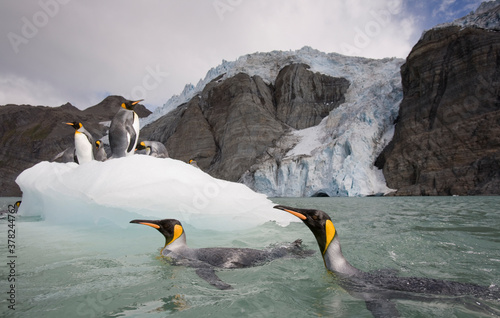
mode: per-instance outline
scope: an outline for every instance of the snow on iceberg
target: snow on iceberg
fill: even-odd
[[[114,224],[123,228],[127,227],[130,220],[140,218],[149,219],[175,218],[196,228],[229,231],[254,227],[269,221],[275,221],[281,225],[286,225],[295,218],[271,208],[274,204],[262,194],[258,194],[242,184],[216,179],[189,164],[173,159],[161,159],[148,156],[135,155],[130,157],[109,160],[104,162],[93,161],[82,165],[71,163],[42,162],[22,172],[16,180],[23,193],[22,202],[19,214],[23,216],[41,216],[47,221],[54,223]]]

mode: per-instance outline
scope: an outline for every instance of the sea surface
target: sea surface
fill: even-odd
[[[126,228],[105,225],[51,224],[38,217],[18,217],[12,222],[5,218],[0,219],[0,317],[293,317],[372,317],[362,300],[353,297],[340,286],[335,275],[326,271],[314,237],[307,227],[299,222],[283,227],[271,222],[245,231],[200,230],[184,226],[190,247],[207,247],[214,246],[263,248],[279,242],[289,242],[302,238],[305,247],[317,251],[313,256],[303,259],[278,259],[259,267],[217,271],[218,277],[235,288],[231,290],[218,290],[199,278],[192,268],[172,265],[158,255],[165,242],[160,233],[150,227],[133,224]],[[451,280],[488,286],[500,284],[500,197],[372,197],[368,198],[277,198],[272,200],[278,204],[325,210],[331,217],[341,240],[344,255],[354,266],[365,271],[384,269],[398,269],[400,276],[417,276]],[[394,300],[402,317],[492,317],[500,315],[500,301],[476,299],[469,297],[432,297],[427,300]],[[18,198],[0,198],[0,210],[5,210]],[[8,308],[14,302],[15,310]]]

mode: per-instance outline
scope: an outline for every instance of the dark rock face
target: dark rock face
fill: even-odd
[[[184,111],[176,124],[176,129],[168,140],[167,145],[167,149],[172,149],[171,156],[187,162],[191,159],[195,159],[200,167],[208,169],[217,152],[217,145],[213,135],[209,124],[201,111],[199,98],[194,98],[186,105]],[[196,157],[190,157],[196,153]]]
[[[277,117],[283,122],[296,129],[301,129],[317,125],[332,110],[345,101],[344,95],[349,87],[349,81],[344,78],[336,78],[308,71],[309,66],[302,64],[293,64],[285,67],[278,74],[275,85],[276,91]]]
[[[214,81],[208,84],[199,96],[195,96],[191,101],[144,128],[141,133],[151,139],[157,138],[166,144],[172,158],[187,161],[191,159],[196,160],[199,167],[213,175],[226,180],[237,181],[246,169],[251,166],[257,156],[273,143],[284,132],[285,126],[276,119],[276,113],[273,101],[272,88],[264,83],[260,77],[251,77],[246,74],[240,73],[233,77],[220,82]]]
[[[63,123],[77,121],[82,122],[84,126],[94,137],[98,139],[105,135],[107,128],[98,122],[111,120],[123,101],[124,97],[114,96],[109,96],[99,104],[82,111],[76,108],[69,103],[59,107],[50,107],[22,105],[10,105],[0,106],[0,196],[20,196],[21,192],[15,181],[19,173],[41,161],[50,160],[67,148],[74,145],[74,128]],[[138,104],[138,113],[143,114],[151,113],[143,106]]]
[[[398,190],[396,195],[455,195],[500,194],[500,32],[475,28],[461,28],[452,26],[428,31],[412,50],[401,70],[404,95],[393,140],[377,160],[377,166],[383,169],[388,186]]]
[[[264,83],[261,78],[256,76],[252,78],[246,74],[241,73],[219,84],[213,83],[202,92],[201,107],[209,125],[213,131],[214,139],[217,145],[217,153],[210,170],[212,174],[226,180],[237,181],[241,176],[253,163],[256,157],[268,148],[284,131],[284,127],[275,117],[275,111],[272,99],[272,89]]]
[[[275,143],[288,127],[305,128],[318,124],[329,112],[343,101],[349,82],[343,78],[334,78],[307,70],[308,66],[301,64],[292,64],[281,70],[276,81],[276,87],[267,84],[258,76],[251,77],[247,74],[241,73],[224,80],[218,78],[209,83],[198,96],[141,130],[141,135],[150,140],[157,140],[167,144],[167,148],[171,157],[185,161],[192,159],[196,160],[200,168],[216,177],[232,181],[236,181],[255,163],[256,159]]]

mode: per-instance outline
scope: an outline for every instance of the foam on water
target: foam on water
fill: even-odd
[[[95,161],[80,165],[73,163],[56,163],[42,162],[22,172],[16,180],[23,192],[22,203],[19,214],[25,216],[41,215],[45,220],[55,223],[110,224],[127,227],[129,221],[135,218],[174,218],[200,229],[235,230],[254,227],[269,221],[274,221],[281,225],[286,225],[296,219],[272,208],[274,204],[262,194],[258,194],[242,184],[217,179],[190,165],[174,159],[162,159],[140,155],[100,162]]]

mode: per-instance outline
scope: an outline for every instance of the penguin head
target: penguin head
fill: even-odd
[[[102,144],[100,140],[96,140],[95,143],[95,144],[97,150],[101,148]]]
[[[133,101],[127,100],[121,104],[121,107],[128,110],[133,110],[136,104],[144,100],[142,98],[141,100]]]
[[[147,148],[143,140],[142,142],[141,142],[137,145],[136,150],[142,150]]]
[[[83,127],[82,123],[74,121],[75,122],[69,122],[65,124],[72,126],[75,130],[77,130]]]
[[[297,217],[301,219],[309,228],[315,236],[319,246],[320,250],[324,256],[330,244],[333,240],[336,234],[335,228],[329,216],[324,212],[320,210],[308,209],[302,209],[290,207],[279,205],[273,207],[282,210],[292,214]]]
[[[181,224],[178,220],[174,219],[152,220],[136,220],[138,219],[130,221],[130,223],[135,223],[149,226],[154,228],[158,230],[165,238],[166,242],[165,247],[172,243],[180,237],[181,237],[184,232],[183,228]]]

